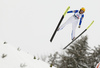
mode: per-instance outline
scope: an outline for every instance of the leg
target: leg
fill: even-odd
[[[63,29],[66,25],[71,23],[73,20],[73,18],[71,16],[67,21],[58,28],[58,31]]]
[[[75,32],[77,25],[78,22],[77,21],[72,23],[72,28],[71,39],[73,40],[75,37]]]

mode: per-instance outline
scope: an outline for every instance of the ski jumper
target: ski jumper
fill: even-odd
[[[81,27],[82,20],[84,16],[84,14],[80,14],[79,11],[80,10],[76,10],[74,11],[69,11],[66,13],[74,13],[74,15],[73,15],[63,24],[59,27],[59,30],[63,29],[67,24],[72,24],[72,28],[71,39],[75,38],[75,32],[78,22],[79,18],[80,20],[79,24]]]

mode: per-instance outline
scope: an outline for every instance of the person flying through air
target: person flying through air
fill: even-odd
[[[85,8],[83,7],[79,10],[69,11],[66,13],[74,13],[74,15],[73,15],[63,24],[58,28],[58,31],[63,29],[66,25],[71,23],[72,24],[72,28],[71,39],[74,40],[75,38],[75,32],[78,22],[79,18],[80,19],[78,28],[82,27],[81,26],[82,20],[84,17]]]

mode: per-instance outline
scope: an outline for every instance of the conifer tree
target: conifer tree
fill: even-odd
[[[87,62],[88,64],[89,56],[88,58],[89,54],[90,47],[88,45],[87,39],[88,40],[87,36],[83,36],[85,37],[80,37],[82,38],[76,41],[67,48],[66,47],[65,54],[58,54],[60,58],[58,59],[60,60],[55,59],[52,61],[56,61],[54,65],[55,66],[58,68],[89,68]],[[56,56],[57,58],[57,55]]]
[[[100,46],[99,44],[96,48],[95,46],[93,50],[92,48],[93,52],[90,54],[89,59],[88,61],[90,62],[88,63],[91,68],[95,68],[96,64],[98,64],[100,61]]]

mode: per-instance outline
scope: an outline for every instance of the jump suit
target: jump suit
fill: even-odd
[[[74,10],[76,11],[69,11],[66,13],[73,13],[74,12],[74,15],[73,15],[63,24],[59,27],[59,30],[62,30],[66,25],[71,24],[72,24],[72,29],[71,38],[72,40],[75,36],[75,32],[78,22],[79,18],[80,20],[79,25],[81,25],[82,21],[83,16],[84,18],[84,14],[80,14],[79,11],[80,10]]]

